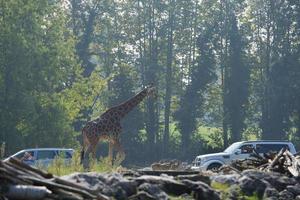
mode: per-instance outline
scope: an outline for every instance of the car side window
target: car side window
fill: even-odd
[[[18,160],[22,161],[34,160],[34,152],[32,151],[25,151],[21,153],[20,153],[15,156],[15,158],[20,159]]]
[[[38,151],[37,153],[37,157],[38,161],[40,159],[54,159],[54,158],[56,155],[55,151],[47,150],[43,150],[45,151]]]
[[[70,152],[66,151],[58,151],[58,156],[59,156],[65,159],[69,159],[72,158],[72,154]]]
[[[18,154],[14,157],[18,159],[19,159],[19,160],[23,158],[25,154],[25,152],[23,152]]]
[[[289,149],[288,145],[284,144],[257,144],[256,147],[257,152],[260,153],[267,153],[272,151],[274,152],[278,152],[283,148],[288,149],[289,151]]]
[[[240,147],[242,155],[243,154],[249,154],[253,152],[253,145],[251,144],[246,144],[248,145],[243,145]]]
[[[64,158],[68,159],[72,158],[72,154],[71,153],[66,151],[66,153],[65,151],[66,157]]]

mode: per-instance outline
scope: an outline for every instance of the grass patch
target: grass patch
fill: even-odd
[[[237,200],[261,200],[261,197],[260,199],[256,193],[255,193],[251,196],[246,195],[241,191],[239,191],[237,197],[236,195]]]
[[[194,198],[190,195],[185,194],[187,195],[175,196],[169,196],[169,199],[172,200],[194,200]]]
[[[64,156],[59,156],[46,168],[42,166],[36,166],[39,168],[46,170],[46,171],[55,175],[60,176],[66,175],[77,172],[83,172],[85,171],[82,164],[80,162],[80,151],[76,150],[73,155],[71,161],[72,162],[66,162],[66,160],[62,157]],[[115,159],[114,165],[112,165],[108,157],[98,159],[92,159],[91,156],[89,160],[90,166],[90,167],[89,171],[96,172],[111,172],[120,170],[120,164],[123,160],[123,158],[117,156],[116,161]]]
[[[82,172],[84,171],[83,167],[80,163],[80,153],[79,151],[75,151],[73,155],[70,163],[66,162],[66,160],[61,156],[56,157],[54,160],[46,170],[50,173],[55,174],[53,175],[61,176],[69,174],[76,172]]]
[[[211,187],[214,189],[225,192],[226,191],[228,190],[230,186],[228,184],[224,184],[217,182],[213,181],[211,184]]]
[[[252,195],[254,196],[248,196],[244,195],[243,198],[243,199],[248,200],[260,200],[260,199],[256,193],[254,194]]]
[[[228,199],[230,196],[230,192],[231,194],[233,189],[235,195],[234,195],[237,200],[260,200],[260,199],[257,194],[258,193],[255,193],[251,196],[246,195],[241,191],[240,187],[236,185],[236,187],[232,188],[229,187],[231,186],[227,184],[219,183],[214,181],[211,183],[211,187],[216,190],[220,192],[221,194],[221,199]]]

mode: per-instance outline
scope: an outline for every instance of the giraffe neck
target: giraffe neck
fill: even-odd
[[[121,117],[123,117],[128,113],[142,101],[147,95],[147,89],[145,89],[143,90],[133,97],[122,103],[118,106],[116,106],[116,107],[120,113]]]

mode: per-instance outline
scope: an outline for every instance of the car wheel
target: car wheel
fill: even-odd
[[[214,163],[210,164],[207,168],[207,170],[210,170],[214,172],[217,172],[218,170],[222,165],[218,163]]]

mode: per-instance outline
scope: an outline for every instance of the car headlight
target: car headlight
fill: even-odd
[[[201,158],[196,158],[193,164],[195,165],[193,166],[200,166],[201,162]]]

